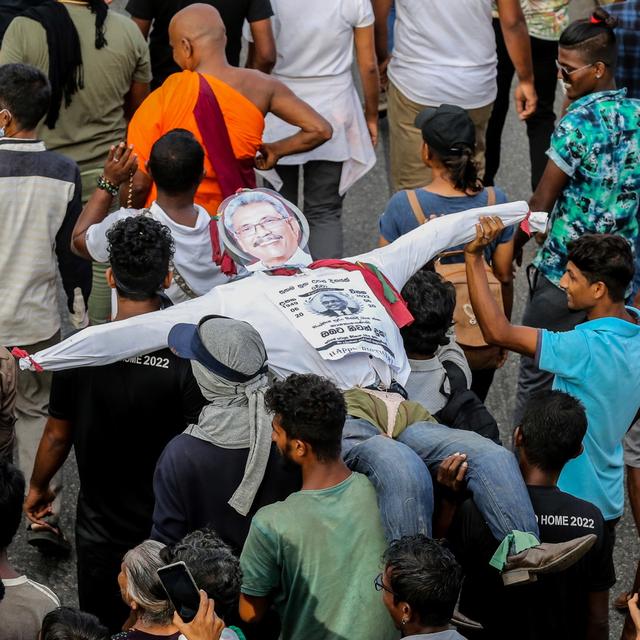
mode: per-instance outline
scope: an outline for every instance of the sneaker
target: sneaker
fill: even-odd
[[[504,568],[502,574],[503,583],[507,586],[515,584],[523,584],[536,581],[539,574],[558,572],[570,567],[584,556],[591,549],[598,537],[592,533],[575,539],[560,543],[543,543],[507,558],[507,563]]]
[[[463,614],[459,610],[457,605],[451,619],[451,623],[459,629],[468,630],[483,630],[483,625],[480,623],[469,618]]]

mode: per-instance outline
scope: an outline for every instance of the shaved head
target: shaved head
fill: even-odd
[[[170,43],[174,51],[186,40],[195,51],[199,49],[210,51],[214,49],[223,51],[226,44],[226,29],[219,12],[212,5],[197,3],[188,6],[176,13],[170,23],[169,28]]]

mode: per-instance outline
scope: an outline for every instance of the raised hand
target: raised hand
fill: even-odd
[[[106,180],[115,185],[119,185],[128,180],[133,173],[137,170],[138,164],[138,157],[133,151],[133,145],[127,146],[123,141],[117,145],[111,147],[109,151],[107,159],[105,162],[103,175]]]
[[[481,254],[500,234],[505,227],[500,217],[494,217],[481,217],[478,224],[476,224],[476,238],[465,246],[465,252],[471,254]]]

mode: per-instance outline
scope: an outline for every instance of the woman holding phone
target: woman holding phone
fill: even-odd
[[[125,626],[127,630],[113,636],[114,640],[179,640],[180,630],[173,624],[174,608],[165,591],[158,575],[158,570],[165,565],[159,554],[165,545],[157,541],[146,540],[126,553],[123,559],[118,581],[123,600],[130,609],[131,614]]]
[[[204,591],[198,589],[185,564],[181,562],[167,566],[160,555],[166,545],[154,540],[146,540],[125,554],[118,578],[118,582],[123,600],[130,608],[131,614],[126,624],[127,630],[113,636],[111,640],[179,640],[182,636],[189,640],[246,640],[233,630],[225,627],[224,623],[215,613],[213,600],[209,599]],[[172,587],[172,581],[167,578],[170,569],[182,569],[193,588],[199,601],[198,609],[195,616],[185,622],[176,611],[177,603],[172,602],[177,596]]]

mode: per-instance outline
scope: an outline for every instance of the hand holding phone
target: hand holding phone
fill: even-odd
[[[173,623],[184,636],[189,640],[219,640],[224,630],[225,626],[222,620],[216,616],[214,606],[214,601],[208,598],[206,593],[201,590],[199,608],[196,616],[190,623],[186,623],[177,612],[174,614]]]
[[[195,582],[185,563],[180,561],[161,568],[157,570],[158,576],[166,592],[169,599],[182,620],[187,623],[192,621],[196,616],[200,607],[201,601],[201,595]]]

